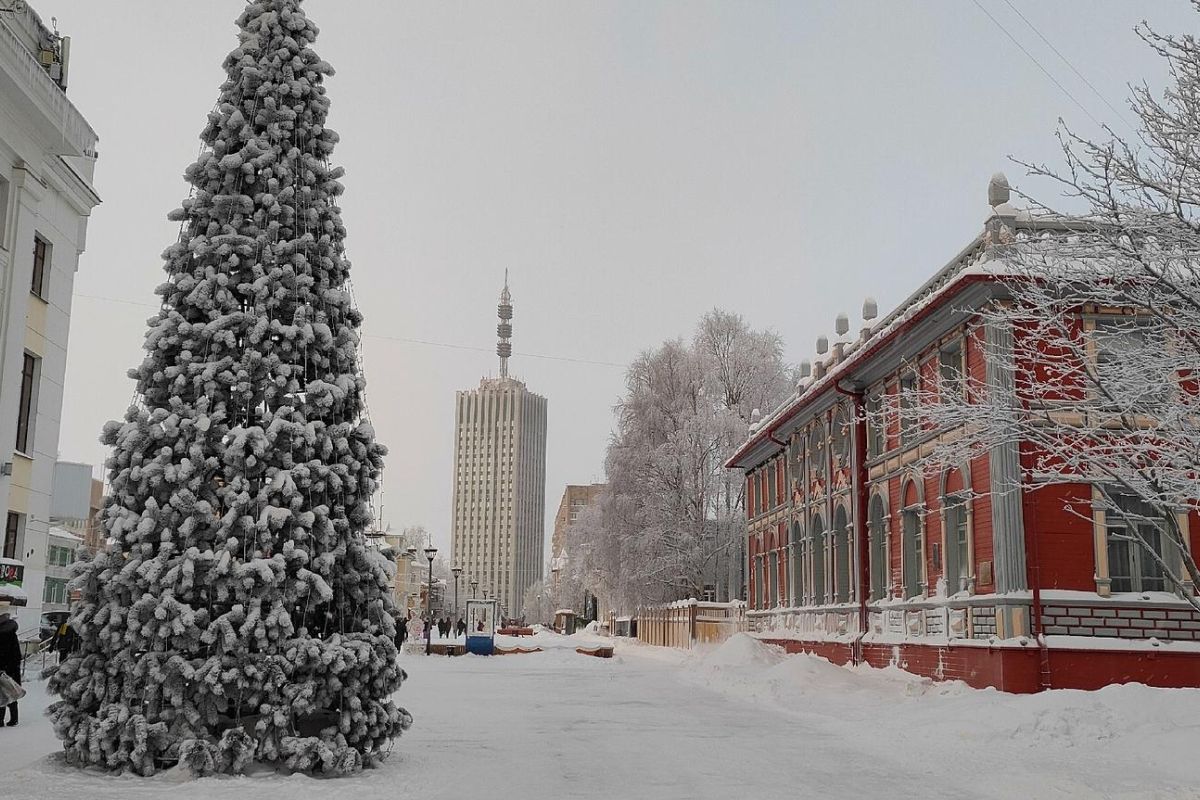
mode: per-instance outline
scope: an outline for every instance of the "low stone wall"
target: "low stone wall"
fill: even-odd
[[[1165,606],[1150,606],[1145,603],[1123,605],[1120,600],[1097,605],[1055,602],[1042,605],[1042,621],[1046,635],[1111,637],[1133,639],[1157,638],[1167,640],[1200,641],[1200,611],[1181,605]]]

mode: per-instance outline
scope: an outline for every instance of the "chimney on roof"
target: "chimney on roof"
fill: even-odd
[[[866,324],[863,327],[860,332],[860,339],[865,342],[869,337],[872,331],[871,321],[875,319],[878,315],[878,305],[874,298],[868,297],[863,301],[862,312],[862,318]]]
[[[1003,172],[997,172],[991,178],[988,185],[988,202],[990,206],[995,207],[1010,202],[1011,192],[1010,186],[1006,177]]]
[[[1001,172],[997,172],[990,178],[988,186],[988,201],[991,209],[985,224],[985,238],[988,245],[1006,244],[1013,241],[1016,215],[1016,209],[1010,204],[1011,188],[1005,175]]]

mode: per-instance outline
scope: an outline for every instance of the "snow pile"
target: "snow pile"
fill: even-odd
[[[843,667],[809,654],[786,654],[782,649],[741,633],[720,645],[687,652],[631,644],[622,639],[617,649],[621,660],[676,669],[681,684],[705,689],[743,706],[750,715],[783,715],[806,730],[818,729],[827,741],[852,743],[853,759],[882,757],[926,774],[948,774],[958,797],[1194,797],[1192,761],[1200,742],[1200,690],[1166,690],[1131,684],[1107,687],[1093,692],[1058,690],[1025,696],[972,688],[960,682],[936,682],[893,667],[878,669],[865,665]]]
[[[787,655],[781,647],[766,644],[747,634],[737,634],[715,648],[701,649],[692,654],[689,664],[692,679],[720,692],[746,697],[754,697],[787,707],[808,707],[808,698],[814,695],[860,696],[868,702],[971,692],[970,688],[958,682],[937,683],[893,667],[878,670],[865,665],[848,668],[836,665],[823,658],[808,654]]]
[[[745,633],[738,633],[714,649],[700,652],[699,664],[710,671],[737,670],[778,664],[784,657],[784,651],[779,647],[765,644]]]

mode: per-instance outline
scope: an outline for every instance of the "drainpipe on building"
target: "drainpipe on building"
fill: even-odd
[[[1035,526],[1025,525],[1024,529],[1027,558],[1027,580],[1031,589],[1031,630],[1039,649],[1039,685],[1042,690],[1051,689],[1051,675],[1049,654],[1042,623],[1043,618],[1040,591],[1040,559],[1038,549],[1038,539]]]
[[[852,457],[853,471],[852,491],[855,499],[855,525],[858,556],[859,633],[852,652],[855,663],[863,662],[862,640],[868,631],[867,597],[870,585],[869,542],[867,525],[869,476],[867,466],[867,435],[865,411],[865,395],[863,390],[846,390],[838,383],[834,385],[838,393],[852,398],[854,413],[854,429]]]

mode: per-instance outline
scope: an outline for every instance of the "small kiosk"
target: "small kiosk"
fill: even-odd
[[[466,640],[466,652],[481,655],[492,655],[494,651],[494,645],[496,625],[499,617],[499,602],[495,600],[466,600],[467,623]]]

